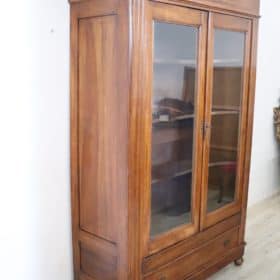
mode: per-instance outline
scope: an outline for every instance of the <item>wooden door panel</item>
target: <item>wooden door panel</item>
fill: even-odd
[[[202,208],[202,215],[201,224],[202,228],[208,227],[228,217],[241,211],[243,175],[243,168],[245,152],[245,136],[248,102],[249,73],[251,34],[251,21],[247,19],[219,14],[211,13],[209,19],[208,46],[207,77],[206,104],[205,118],[206,128],[206,135],[203,154],[203,175]]]
[[[143,204],[141,225],[143,236],[144,256],[153,253],[196,233],[199,229],[200,190],[202,146],[202,137],[201,126],[204,110],[205,59],[207,14],[197,10],[157,3],[147,2],[145,30],[148,44],[146,60],[148,64],[147,77],[147,87],[148,91],[145,97],[145,115],[150,116],[145,119],[143,135],[146,135],[147,161],[145,168],[145,183],[142,198]],[[161,116],[156,115],[151,109],[151,105],[157,93],[159,97],[160,109],[170,106],[183,105],[180,98],[185,102],[193,104],[195,112],[180,116],[175,112],[170,123],[171,127],[165,127],[168,122],[164,124]],[[183,36],[190,36],[191,32],[195,32],[195,55],[193,59],[188,58],[188,52],[192,47],[186,47],[182,54],[183,59],[179,60],[181,50],[173,51],[176,45],[176,34]],[[176,81],[169,87],[161,73],[170,71],[170,66],[164,67],[171,64],[173,68],[167,78],[173,79],[175,71],[181,71],[177,77],[185,79],[184,85],[176,87]],[[163,220],[164,227],[158,230],[153,223],[161,223],[162,218],[169,219],[170,227],[165,226],[169,224]],[[187,220],[172,218],[189,210],[190,216],[184,218]],[[192,122],[192,133],[183,129]],[[160,49],[167,55],[162,55],[162,52],[157,52],[157,42],[161,42]],[[196,74],[188,70],[188,64],[196,69]],[[184,161],[184,155],[190,158],[190,162]],[[184,123],[177,124],[177,120],[183,120]],[[170,33],[174,37],[174,41],[170,40]],[[184,93],[178,97],[182,89]],[[188,183],[191,187],[188,193]],[[190,199],[190,203],[187,203],[186,199]],[[188,141],[193,144],[186,145]],[[171,164],[175,160],[177,164]],[[189,41],[194,40],[189,37]],[[193,84],[188,81],[193,80]],[[176,59],[173,54],[177,55]]]

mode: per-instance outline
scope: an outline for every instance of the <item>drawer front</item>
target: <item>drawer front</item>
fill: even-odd
[[[205,244],[205,246],[193,251],[189,254],[184,255],[171,262],[160,270],[148,274],[144,276],[144,280],[180,280],[185,278],[189,274],[203,266],[209,262],[216,258],[220,258],[232,249],[238,245],[238,234],[239,228],[235,228],[221,235],[215,239]]]
[[[212,227],[205,230],[187,239],[165,249],[160,251],[159,252],[148,257],[144,258],[142,266],[143,270],[143,274],[145,275],[153,271],[157,270],[167,264],[179,258],[184,255],[189,254],[198,248],[202,247],[207,244],[211,240],[213,240],[222,235],[221,234],[239,226],[241,222],[241,216],[242,215],[238,214],[234,216],[221,222]]]

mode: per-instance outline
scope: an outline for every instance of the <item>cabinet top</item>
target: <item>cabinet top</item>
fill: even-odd
[[[191,3],[199,5],[208,9],[214,8],[223,9],[234,12],[238,12],[253,15],[255,16],[259,16],[260,2],[260,0],[182,0],[182,2]]]
[[[210,10],[223,10],[256,16],[259,16],[260,0],[149,0],[156,2],[163,2],[173,4],[179,4],[193,7],[197,7],[201,9]],[[85,2],[92,2],[93,4],[100,5],[100,2],[106,2],[106,1],[118,3],[123,0],[68,0],[70,4],[80,3]],[[137,0],[140,1],[146,1],[144,0]]]

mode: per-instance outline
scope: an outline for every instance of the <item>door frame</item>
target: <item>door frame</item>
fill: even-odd
[[[251,38],[251,20],[246,18],[241,18],[241,17],[210,12],[208,22],[207,72],[206,84],[205,107],[205,122],[211,124],[212,97],[213,93],[213,76],[214,70],[213,66],[214,56],[214,32],[215,28],[245,33],[244,60],[243,80],[241,100],[241,111],[239,125],[238,156],[237,161],[237,174],[235,186],[235,201],[208,214],[207,211],[208,182],[210,146],[211,128],[206,132],[204,141],[203,150],[202,186],[201,203],[201,221],[200,226],[201,230],[209,227],[231,216],[240,212],[242,207],[242,200],[243,174],[245,160],[246,133],[246,129],[248,109],[249,80],[250,66]]]

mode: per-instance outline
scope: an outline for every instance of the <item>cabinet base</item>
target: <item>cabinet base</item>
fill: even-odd
[[[185,279],[186,280],[204,280],[208,278],[210,276],[217,272],[224,267],[237,260],[243,259],[244,250],[244,246],[239,246],[239,247],[232,249],[231,252],[219,260],[218,262],[210,264],[204,270],[198,271],[194,273]]]

